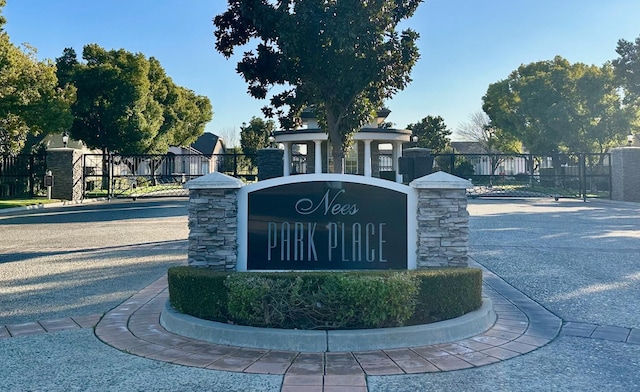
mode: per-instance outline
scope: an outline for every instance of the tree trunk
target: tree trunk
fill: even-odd
[[[562,165],[560,159],[560,154],[556,152],[552,152],[552,165],[554,169],[554,181],[555,187],[563,187],[562,170],[563,170]]]
[[[344,156],[345,158],[344,148],[342,144],[342,138],[338,116],[328,111],[327,114],[327,118],[328,138],[331,145],[331,154],[333,161],[332,168],[328,166],[329,172],[344,174]]]
[[[345,170],[345,155],[342,151],[342,147],[340,145],[336,146],[337,145],[332,145],[333,171],[331,172],[336,173],[344,174]]]
[[[110,181],[110,166],[109,153],[107,147],[103,147],[102,150],[102,189],[107,191],[109,197],[110,195],[110,187],[109,189]]]

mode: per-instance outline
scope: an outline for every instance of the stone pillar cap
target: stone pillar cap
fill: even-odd
[[[241,180],[238,179],[219,172],[215,172],[189,181],[182,186],[186,189],[237,189],[245,185]]]
[[[439,171],[434,173],[421,177],[410,182],[409,186],[418,189],[467,189],[473,187],[472,183],[468,180],[446,173],[442,171]]]

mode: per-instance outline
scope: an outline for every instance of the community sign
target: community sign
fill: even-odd
[[[407,228],[408,192],[402,192],[404,186],[383,180],[367,181],[361,176],[330,176],[314,175],[310,181],[294,181],[308,176],[294,176],[288,179],[273,182],[271,187],[264,184],[253,190],[247,185],[245,209],[239,218],[246,220],[246,241],[241,241],[242,254],[246,256],[246,270],[358,270],[407,269],[408,249]],[[380,186],[388,184],[393,187]]]

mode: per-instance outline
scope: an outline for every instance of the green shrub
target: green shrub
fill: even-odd
[[[482,272],[478,269],[439,269],[417,272],[424,275],[420,281],[419,294],[416,308],[410,324],[420,324],[440,321],[457,317],[479,308],[482,302]]]
[[[404,325],[414,312],[418,290],[417,280],[411,274],[399,272],[385,272],[369,273],[333,273],[328,276],[324,284],[319,289],[318,301],[319,307],[324,308],[324,315],[323,324],[318,326],[324,329],[349,328],[375,328],[399,326]]]
[[[168,275],[168,282],[170,301],[171,306],[178,311],[182,313],[209,320],[225,322],[229,319],[227,309],[227,289],[224,282],[229,273],[215,272],[204,268],[182,267],[169,268]]]
[[[443,269],[420,271],[303,272],[256,272],[228,273],[216,272],[205,269],[182,266],[171,268],[169,272],[169,288],[171,305],[178,311],[204,319],[256,326],[281,328],[326,329],[379,328],[428,323],[456,317],[478,308],[481,303],[481,271],[476,269]]]

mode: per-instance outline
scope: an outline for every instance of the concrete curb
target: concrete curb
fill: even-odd
[[[488,298],[483,298],[482,306],[477,310],[456,318],[435,323],[403,327],[361,330],[348,330],[328,331],[328,343],[329,351],[365,351],[423,346],[451,342],[468,338],[483,333],[495,324],[497,317],[493,309],[492,301]]]
[[[168,331],[182,336],[217,344],[274,350],[308,352],[333,352],[366,351],[424,346],[460,340],[483,333],[493,325],[497,318],[490,299],[484,298],[480,309],[457,318],[436,323],[404,327],[373,329],[329,331],[289,330],[269,328],[260,328],[227,324],[205,320],[176,312],[167,302],[160,316],[160,324]]]
[[[290,330],[270,328],[261,328],[226,324],[202,319],[179,313],[173,309],[168,300],[160,316],[160,323],[166,330],[175,334],[216,344],[256,348],[277,349],[285,351],[318,352],[324,352],[327,348],[326,331]]]
[[[10,208],[0,209],[0,215],[7,213],[19,212],[24,211],[34,210],[38,210],[50,208],[67,206],[92,203],[109,201],[109,198],[93,198],[89,199],[85,199],[78,201],[69,201],[69,200],[51,203],[42,203],[19,207],[14,207]]]

